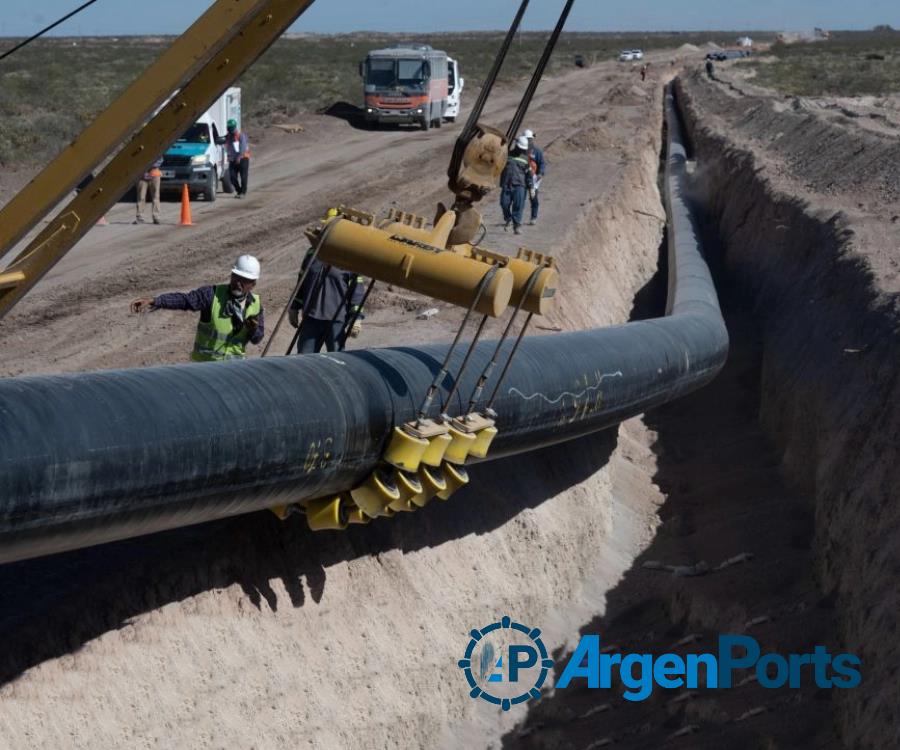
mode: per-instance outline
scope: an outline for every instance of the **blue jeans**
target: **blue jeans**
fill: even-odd
[[[523,185],[504,189],[501,194],[500,204],[503,212],[504,221],[507,223],[511,222],[517,227],[521,225],[523,217],[523,211],[525,202],[526,190]]]
[[[344,325],[344,321],[326,321],[308,317],[304,317],[301,322],[297,345],[297,354],[317,353],[325,346],[329,352],[344,349],[339,344],[340,335]]]
[[[540,192],[536,189],[534,192],[534,197],[530,199],[531,215],[531,220],[534,221],[538,218],[539,208],[539,200]]]

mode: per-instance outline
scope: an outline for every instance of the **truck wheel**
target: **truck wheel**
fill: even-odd
[[[231,181],[230,170],[226,167],[223,172],[221,179],[222,185],[222,189],[225,194],[232,194],[234,191],[234,187]]]
[[[444,119],[449,123],[454,123],[456,120],[456,116],[446,116]]]
[[[204,191],[204,197],[207,202],[214,202],[216,199],[217,185],[218,179],[215,170],[214,170],[209,173]]]

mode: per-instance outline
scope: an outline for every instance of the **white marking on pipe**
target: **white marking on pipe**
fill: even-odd
[[[567,396],[571,396],[575,400],[579,399],[586,394],[599,388],[603,380],[608,377],[623,377],[621,370],[616,372],[603,374],[598,377],[596,385],[590,386],[581,391],[576,394],[568,391],[564,392],[552,400],[548,398],[542,393],[535,393],[528,396],[524,395],[521,391],[514,387],[511,387],[508,392],[509,396],[515,393],[525,400],[528,401],[538,397],[542,399],[547,403],[552,405],[557,403]]]

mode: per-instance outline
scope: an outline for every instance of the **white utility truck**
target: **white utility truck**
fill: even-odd
[[[215,200],[219,180],[221,180],[223,192],[233,193],[224,145],[228,119],[235,119],[239,130],[241,126],[241,88],[231,87],[172,144],[163,157],[161,185],[162,191],[181,191],[183,185],[187,185],[192,197],[202,194],[207,201]]]
[[[447,61],[448,65],[448,92],[447,105],[444,114],[444,119],[449,122],[454,122],[459,115],[461,98],[464,85],[464,79],[460,77],[458,61],[448,57]]]

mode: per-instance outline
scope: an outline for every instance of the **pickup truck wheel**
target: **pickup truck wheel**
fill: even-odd
[[[215,170],[214,170],[209,173],[204,191],[204,197],[207,202],[213,202],[216,200],[217,186],[218,179]]]
[[[232,184],[230,174],[230,170],[226,167],[222,175],[221,179],[222,185],[222,189],[225,194],[231,194],[234,192],[234,188]]]

